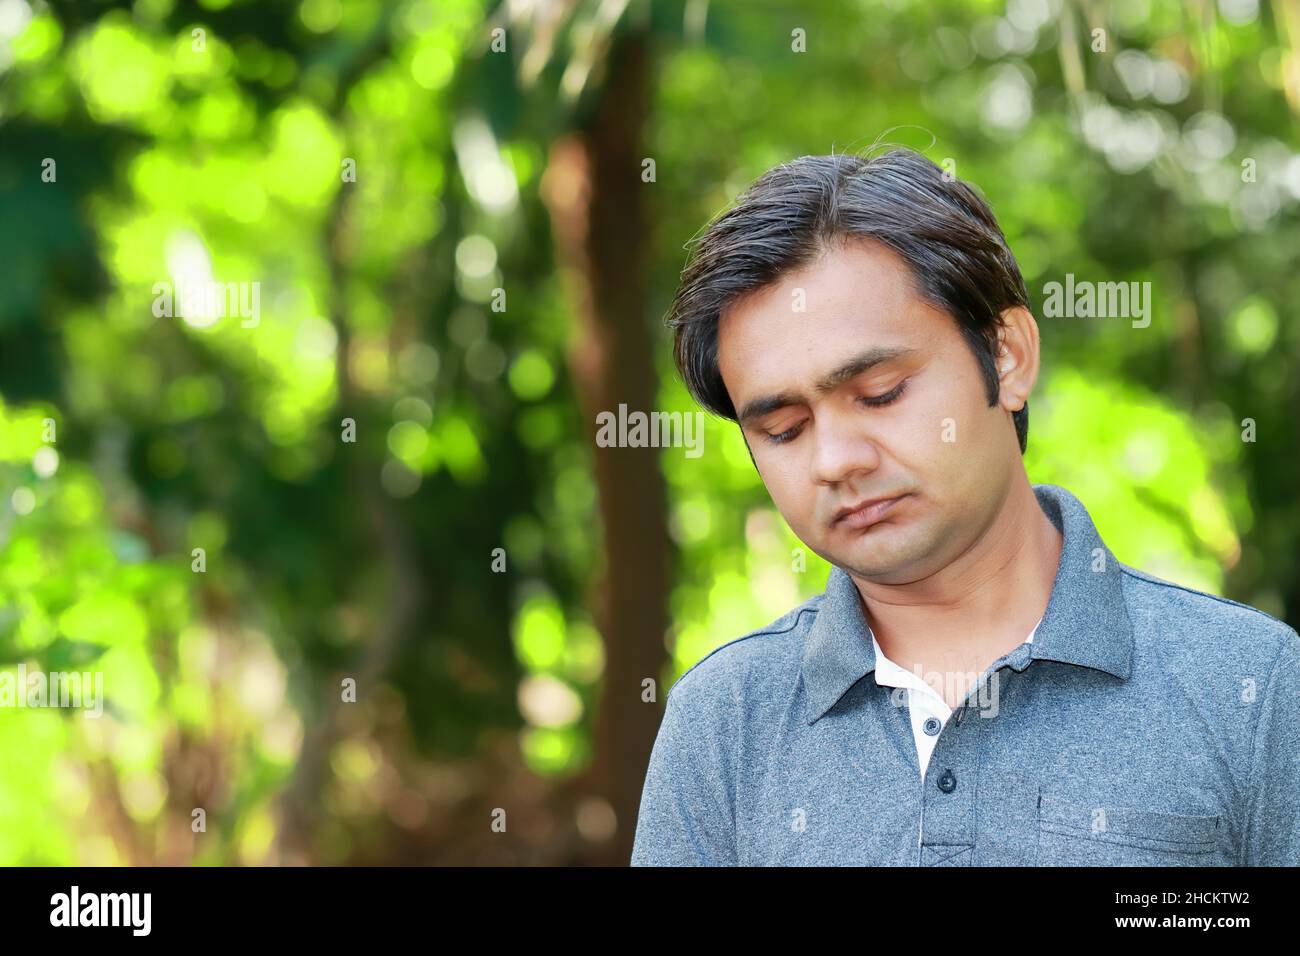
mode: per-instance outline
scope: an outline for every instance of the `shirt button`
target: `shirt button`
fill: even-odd
[[[939,720],[934,717],[930,717],[925,720],[923,726],[924,732],[931,736],[938,734],[942,726]]]
[[[951,770],[945,770],[938,780],[937,785],[940,790],[946,793],[952,792],[956,786],[956,780]]]

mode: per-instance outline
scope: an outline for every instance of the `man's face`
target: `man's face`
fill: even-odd
[[[952,317],[917,296],[905,261],[882,244],[853,240],[836,245],[819,260],[732,304],[722,315],[719,328],[719,366],[753,458],[772,499],[796,535],[816,553],[862,578],[884,584],[904,584],[923,579],[948,565],[982,537],[1007,494],[1020,454],[1007,408],[988,405],[985,385],[975,358]],[[842,512],[876,499],[886,500],[849,513]]]

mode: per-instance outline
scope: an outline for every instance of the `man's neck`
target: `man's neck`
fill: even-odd
[[[1059,564],[1063,539],[1041,508],[1026,475],[1020,472],[985,533],[965,552],[938,573],[907,585],[884,585],[854,579],[864,603],[868,621],[886,657],[913,672],[983,671],[989,664],[1024,641],[1044,613]]]

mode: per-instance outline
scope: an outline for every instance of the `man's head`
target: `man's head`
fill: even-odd
[[[1038,334],[1020,271],[990,210],[973,191],[915,152],[896,150],[870,160],[850,155],[803,157],[766,173],[705,231],[694,251],[673,306],[677,364],[691,393],[708,409],[739,423],[764,484],[793,531],[816,553],[868,580],[899,584],[921,579],[944,567],[975,544],[991,524],[1019,469],[1027,435],[1027,399],[1038,370]],[[877,498],[894,499],[882,508],[841,517],[846,509]]]

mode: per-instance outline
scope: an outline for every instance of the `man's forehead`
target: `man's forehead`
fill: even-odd
[[[917,293],[911,272],[901,256],[877,242],[849,241],[832,247],[811,263],[733,301],[719,313],[718,360],[725,386],[737,407],[758,397],[793,390],[813,392],[826,378],[843,374],[843,368],[869,350],[896,351],[899,355],[877,360],[874,365],[900,360],[908,349],[914,355],[934,348],[952,323],[946,314]]]
[[[811,261],[781,274],[771,282],[734,299],[721,311],[720,318],[724,324],[731,318],[760,314],[805,314],[812,311],[852,306],[858,311],[867,306],[885,304],[896,306],[906,300],[918,298],[911,270],[898,254],[877,242],[847,241],[835,245]]]
[[[877,308],[861,302],[848,302],[804,313],[739,310],[731,313],[719,330],[719,363],[724,373],[738,379],[781,379],[783,386],[816,382],[869,353],[872,366],[932,349],[944,332],[937,324],[950,321],[945,314],[920,300],[901,304],[896,308]]]

